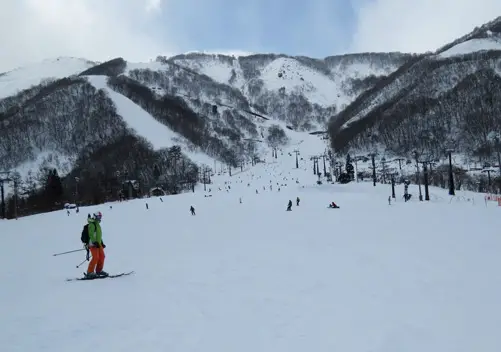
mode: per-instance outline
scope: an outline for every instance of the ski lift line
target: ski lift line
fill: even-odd
[[[262,115],[252,111],[244,109],[237,108],[233,106],[229,105],[219,102],[210,102],[214,105],[221,106],[233,109],[239,111],[243,112],[248,113],[257,117],[259,117],[265,120],[270,120],[270,119]],[[193,97],[183,93],[178,93],[176,94],[181,95],[190,99],[194,99]]]
[[[181,65],[169,60],[166,60],[162,63],[169,64],[187,72],[199,78],[205,79],[206,81],[208,77],[210,80],[210,77],[202,75],[199,73],[195,71]]]
[[[235,110],[245,112],[265,120],[270,120],[270,119],[260,114],[250,111],[251,110],[240,109],[233,106],[227,105],[222,103],[212,102],[214,106],[215,105],[227,107]],[[200,79],[207,81],[207,77],[206,79],[205,76],[171,61],[166,61],[164,62],[168,63],[185,71]],[[177,94],[182,95],[191,99],[193,99],[193,98],[185,94],[181,93],[177,93]]]

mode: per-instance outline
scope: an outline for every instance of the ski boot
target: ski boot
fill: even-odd
[[[108,273],[104,271],[99,271],[101,272],[96,272],[96,274],[95,275],[99,277],[105,277],[110,275]]]

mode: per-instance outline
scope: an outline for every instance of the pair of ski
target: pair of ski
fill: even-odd
[[[103,276],[98,276],[86,277],[86,276],[78,278],[71,278],[65,280],[67,281],[79,281],[86,280],[84,281],[90,280],[103,279],[112,278],[116,278],[133,274],[135,272],[133,271],[129,271],[131,272],[126,272],[118,274]]]

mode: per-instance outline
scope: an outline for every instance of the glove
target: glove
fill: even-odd
[[[105,246],[104,242],[101,243],[102,248],[106,248],[106,244]]]

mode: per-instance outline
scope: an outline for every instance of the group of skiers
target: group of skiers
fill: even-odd
[[[328,206],[328,208],[333,208],[338,209],[339,207],[336,203],[332,201]],[[292,211],[292,206],[293,204],[291,200],[289,200],[286,211]],[[300,200],[298,196],[296,199],[296,205],[299,206]]]
[[[286,211],[292,211],[292,202],[293,201],[289,200],[288,205]],[[296,199],[296,205],[299,206],[300,200],[298,196]]]

